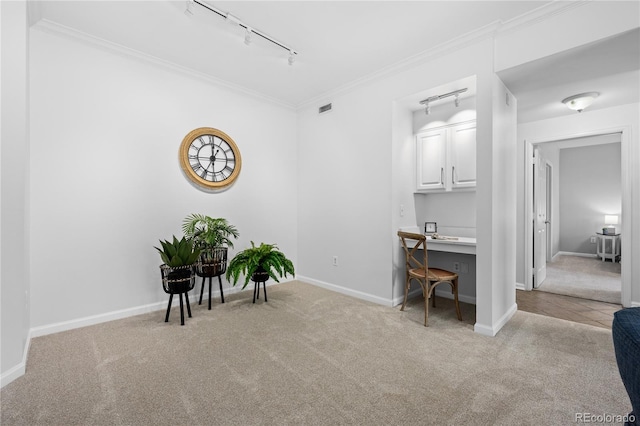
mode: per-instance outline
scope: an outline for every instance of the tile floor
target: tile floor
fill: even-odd
[[[613,313],[621,309],[621,305],[613,304],[597,301],[549,293],[541,291],[527,291],[517,290],[516,297],[516,301],[519,310],[591,325],[604,328],[611,329],[613,318]]]

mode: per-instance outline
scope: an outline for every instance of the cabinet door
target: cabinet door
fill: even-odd
[[[416,166],[417,188],[418,191],[431,190],[440,190],[445,188],[445,171],[447,133],[446,129],[439,129],[417,135],[417,162]]]
[[[476,186],[476,124],[473,122],[455,126],[450,129],[450,152],[451,156],[450,163],[450,169],[447,171],[447,175],[450,180],[452,188],[467,188]]]

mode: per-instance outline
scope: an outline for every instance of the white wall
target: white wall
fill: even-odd
[[[515,274],[516,222],[516,149],[515,145],[517,124],[517,101],[498,77],[494,74],[492,89],[493,125],[493,142],[491,148],[492,193],[490,198],[492,211],[491,217],[492,243],[490,258],[492,272],[490,280],[492,301],[491,322],[485,321],[481,326],[491,324],[492,328],[483,332],[494,336],[517,310],[515,298],[515,288],[516,278]],[[478,293],[489,290],[479,288]],[[484,226],[479,219],[478,226]],[[478,194],[478,199],[482,199],[482,194]],[[478,276],[483,273],[479,269]]]
[[[596,254],[596,245],[590,242],[590,237],[595,236],[595,232],[602,232],[605,214],[621,216],[621,176],[620,172],[621,152],[621,147],[620,143],[584,147],[566,148],[560,150],[559,174],[560,210],[559,222],[560,228],[560,251],[573,253]]]
[[[306,279],[324,286],[386,304],[392,304],[398,300],[403,288],[403,276],[396,271],[401,262],[396,232],[400,226],[415,225],[414,215],[400,216],[399,204],[405,205],[405,212],[413,210],[414,177],[407,172],[415,173],[414,142],[409,118],[400,118],[401,114],[411,114],[402,101],[410,95],[472,75],[477,76],[478,144],[478,197],[488,201],[478,208],[477,225],[485,230],[478,237],[478,293],[484,294],[477,306],[477,318],[490,333],[494,331],[493,314],[500,312],[499,318],[505,314],[503,305],[491,309],[495,280],[504,285],[505,275],[494,276],[491,267],[491,247],[494,234],[492,217],[493,147],[492,100],[493,82],[492,78],[493,44],[491,40],[484,40],[416,66],[354,89],[347,93],[339,93],[303,107],[299,114],[300,169],[306,171],[300,175],[300,219],[299,223],[300,273]],[[331,101],[334,111],[325,115],[317,115],[317,107]],[[331,266],[332,255],[339,255],[339,266]],[[500,167],[494,172],[500,174],[506,170]]]
[[[276,243],[297,265],[297,176],[296,117],[295,112],[140,59],[82,41],[35,30],[31,33],[31,105],[31,274],[32,280],[31,325],[40,332],[55,329],[56,324],[149,305],[162,309],[168,298],[161,289],[159,266],[161,262],[155,248],[159,239],[181,234],[181,221],[191,212],[226,218],[239,229],[240,237],[230,255],[248,246],[250,241]],[[184,136],[192,129],[204,126],[218,128],[230,135],[239,147],[244,162],[237,182],[225,192],[207,193],[195,188],[183,175],[178,160],[178,149]]]
[[[638,134],[640,130],[640,104],[629,104],[612,108],[596,110],[586,110],[582,113],[558,118],[528,123],[523,123],[518,126],[518,162],[524,163],[524,141],[537,142],[553,141],[574,137],[578,135],[587,136],[624,130],[622,144],[621,182],[623,189],[627,185],[630,195],[626,201],[623,199],[622,211],[623,223],[620,230],[628,237],[623,240],[623,253],[631,259],[637,258],[640,248],[640,188],[640,142]],[[623,289],[623,302],[629,304],[640,304],[640,265],[636,262],[622,262],[623,274],[631,283],[630,299],[625,302]],[[518,204],[524,205],[524,187],[523,176],[521,173],[518,177],[518,188],[523,188],[518,194]],[[524,209],[522,209],[523,214],[518,216],[518,230],[524,230]],[[518,243],[518,257],[524,256],[524,244]],[[518,282],[523,282],[524,278],[518,276]]]
[[[27,2],[10,2],[4,1],[0,3],[1,101],[1,111],[0,180],[1,184],[0,211],[1,224],[0,228],[1,240],[0,258],[1,337],[1,381],[2,387],[24,373],[29,327],[29,303],[28,237],[29,229],[27,218],[29,209],[27,192],[29,143],[28,126],[28,56]]]
[[[636,1],[586,1],[584,2],[573,2],[568,8],[566,2],[556,2],[555,7],[560,8],[557,13],[548,15],[543,19],[533,20],[524,25],[519,25],[518,19],[511,23],[512,27],[503,29],[498,35],[496,39],[495,71],[497,72],[557,53],[561,52],[637,28],[640,14],[640,3]]]

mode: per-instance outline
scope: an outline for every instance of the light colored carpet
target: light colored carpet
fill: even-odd
[[[423,425],[463,424],[468,425],[549,425],[574,423],[575,412],[626,414],[631,407],[616,366],[610,331],[519,311],[494,339],[473,333],[474,307],[463,304],[463,322],[457,321],[450,301],[438,298],[438,307],[430,310],[430,328],[423,327],[422,298],[412,298],[405,311],[366,302],[296,281],[268,288],[269,302],[251,303],[251,291],[229,295],[225,304],[215,303],[211,311],[195,304],[192,317],[181,327],[176,308],[167,324],[161,311],[37,338],[32,341],[25,375],[1,389],[2,425]]]
[[[547,263],[547,275],[539,290],[548,292],[617,304],[621,303],[621,264],[608,261],[604,262],[598,258],[560,255],[552,262]]]

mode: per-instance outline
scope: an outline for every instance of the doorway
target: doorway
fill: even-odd
[[[623,213],[629,205],[629,188],[624,179],[626,164],[624,156],[628,149],[628,135],[623,128],[615,131],[595,132],[562,139],[538,142],[525,142],[525,146],[529,173],[525,174],[526,196],[525,221],[530,227],[526,233],[525,266],[527,273],[525,277],[525,290],[545,289],[544,281],[549,277],[556,280],[559,276],[566,281],[572,281],[575,288],[582,286],[580,293],[563,292],[559,293],[629,306],[630,300],[630,284],[627,280],[629,265],[609,261],[601,262],[596,259],[597,230],[602,231],[605,214],[617,214],[624,217]],[[559,161],[559,156],[548,155],[548,147],[561,146],[567,153],[584,147],[617,143],[618,148],[614,159],[610,154],[599,157],[592,170],[602,168],[603,163],[616,164],[614,173],[618,181],[618,207],[607,207],[603,201],[608,196],[595,196],[589,203],[597,212],[596,216],[585,207],[578,207],[579,203],[574,200],[589,197],[589,192],[599,193],[596,186],[589,186],[587,178],[582,188],[575,191],[568,191],[563,183],[565,194],[559,195],[560,180]],[[565,208],[564,215],[560,215],[560,204],[571,204],[572,195],[576,206],[574,210]],[[575,240],[576,229],[566,229],[579,226],[583,228],[579,234],[580,241]],[[560,241],[560,234],[573,236],[574,240]],[[622,238],[622,257],[629,248]],[[622,220],[619,232],[623,233],[624,225]],[[617,281],[617,293],[612,293]],[[565,231],[560,233],[563,222]],[[603,294],[597,293],[601,287]]]

